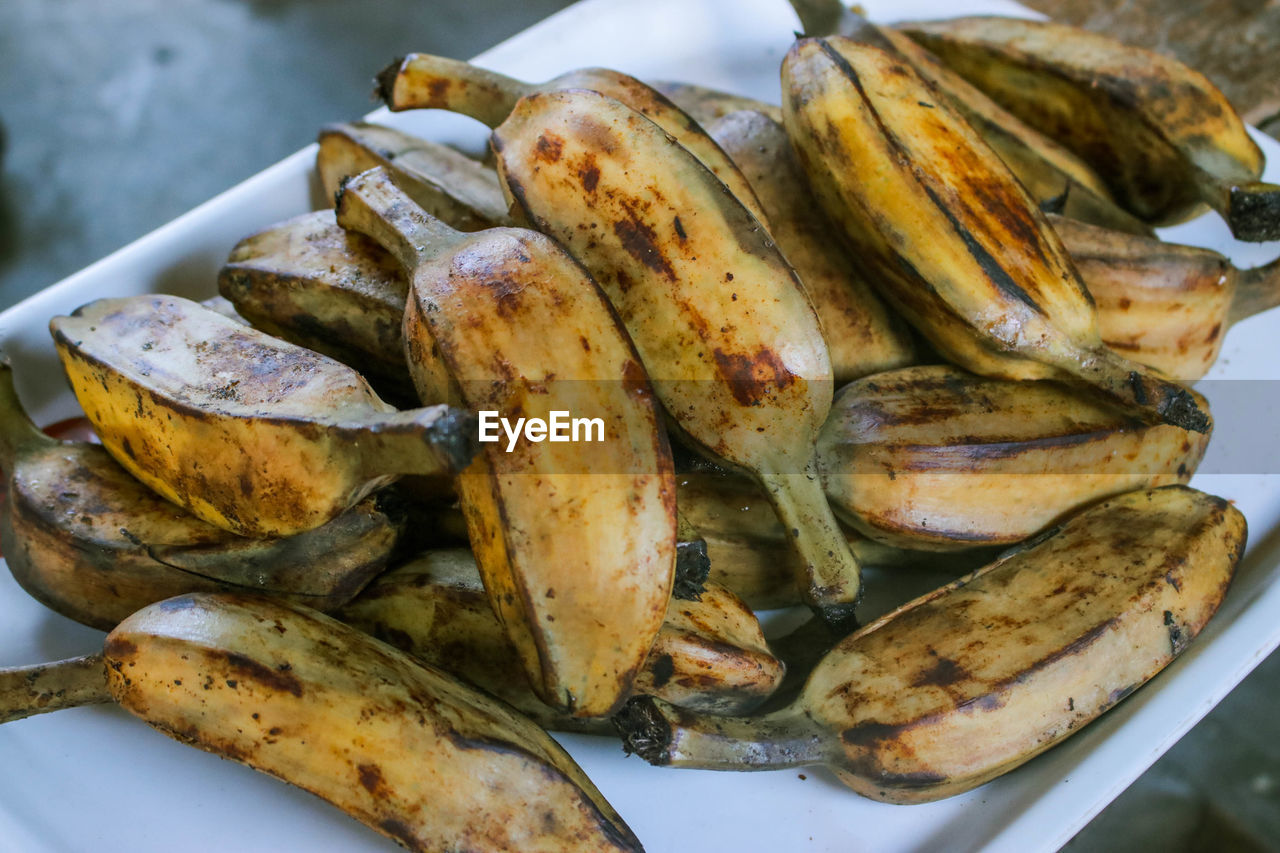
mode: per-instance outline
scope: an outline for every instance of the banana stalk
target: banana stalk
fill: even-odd
[[[747,178],[774,226],[771,232],[778,247],[791,264],[817,311],[831,358],[833,378],[837,388],[859,377],[915,363],[917,350],[910,329],[878,297],[826,216],[815,206],[797,157],[782,125],[761,112],[740,111],[709,124],[707,130]]]
[[[1055,532],[885,616],[838,643],[817,665],[798,698],[785,708],[760,717],[713,716],[678,709],[648,697],[633,698],[615,720],[629,748],[653,764],[727,770],[759,770],[825,763],[845,785],[865,796],[892,803],[926,802],[967,791],[1021,764],[1070,735],[1141,686],[1188,646],[1218,607],[1245,546],[1245,518],[1226,501],[1179,485],[1115,497],[1072,518]]]
[[[869,538],[903,548],[945,550],[1015,544],[1080,509],[1106,497],[1136,489],[1188,482],[1203,456],[1210,436],[1163,424],[1147,425],[1056,382],[1015,382],[978,377],[949,366],[919,366],[868,377],[841,390],[819,440],[819,459],[829,500],[847,521]],[[1191,391],[1200,406],[1208,407],[1203,398]]]
[[[895,53],[841,38],[799,40],[783,64],[784,116],[813,188],[833,219],[841,224],[883,296],[949,360],[979,374],[1007,379],[1078,378],[1142,416],[1196,431],[1209,429],[1209,417],[1181,385],[1149,368],[1122,358],[1103,344],[1090,298],[1066,251],[1033,200],[995,154],[924,78]]]
[[[626,326],[671,420],[702,451],[752,473],[767,492],[804,562],[798,579],[804,600],[835,622],[850,618],[859,588],[858,566],[820,490],[811,444],[830,406],[831,364],[817,316],[794,272],[751,213],[702,164],[658,126],[619,101],[589,90],[529,94],[491,136],[504,189],[529,222],[559,241],[593,273]]]
[[[1260,241],[1280,239],[1280,186],[1260,181],[1265,158],[1226,98],[1207,78],[1170,57],[1123,44],[1106,36],[1051,22],[995,17],[975,17],[903,24],[899,28],[1011,112],[1075,152],[1101,174],[1122,206],[1152,224],[1168,224],[1192,217],[1207,204],[1222,215],[1238,240]]]
[[[31,596],[67,618],[107,631],[128,615],[150,603],[188,591],[236,591],[270,593],[327,611],[346,602],[387,565],[403,534],[407,515],[388,492],[378,492],[319,528],[282,540],[249,540],[202,521],[167,502],[122,469],[100,445],[52,439],[36,428],[23,410],[14,389],[11,367],[0,363],[0,464],[8,478],[5,506],[0,511],[0,542],[11,575]]]
[[[1051,215],[1050,221],[1066,246],[1096,305],[1102,338],[1108,346],[1130,358],[1188,382],[1201,378],[1216,361],[1229,328],[1239,321],[1280,305],[1280,259],[1259,267],[1239,270],[1224,256],[1211,250],[1162,242],[1101,228]]]
[[[254,327],[347,364],[365,376],[384,398],[416,404],[416,396],[405,360],[401,327],[409,286],[397,261],[372,240],[338,227],[331,209],[301,215],[239,240],[218,275],[218,289]]]
[[[523,96],[574,89],[590,90],[616,99],[653,121],[718,177],[766,228],[769,223],[751,188],[729,158],[689,115],[647,84],[620,72],[602,68],[575,69],[541,84],[526,83],[461,61],[427,54],[413,54],[392,63],[378,75],[379,95],[392,111],[423,108],[444,109],[470,116],[494,129],[504,122]]]
[[[343,180],[378,166],[387,169],[405,193],[430,214],[463,231],[472,231],[509,224],[506,206],[495,174],[492,169],[447,146],[422,139],[385,126],[362,122],[326,125],[319,134],[316,166],[326,198],[335,199]]]
[[[337,618],[499,697],[547,728],[566,730],[599,730],[608,719],[578,719],[554,712],[534,695],[514,650],[484,593],[474,556],[466,549],[430,551],[406,565],[381,576],[337,614]],[[758,622],[743,602],[722,586],[707,585],[696,602],[674,599],[668,604],[663,625],[634,683],[632,692],[658,696],[675,705],[715,713],[748,713],[768,697],[781,681],[784,666],[768,650]]]
[[[555,411],[603,424],[594,440],[589,431],[584,440],[491,442],[457,482],[459,500],[488,594],[538,694],[553,708],[577,716],[607,716],[625,698],[659,631],[672,589],[677,533],[673,469],[657,403],[629,338],[591,277],[557,244],[539,233],[518,229],[494,229],[467,235],[425,215],[377,169],[347,183],[338,208],[339,223],[372,236],[411,270],[411,290],[404,326],[408,362],[423,400],[454,393],[470,410],[551,423]]]
[[[250,596],[196,594],[167,599],[131,615],[106,637],[103,654],[29,669],[0,671],[0,721],[64,706],[112,699],[166,736],[245,765],[313,793],[410,850],[639,851],[640,842],[568,754],[542,730],[508,706],[356,630],[305,607]]]
[[[474,419],[446,406],[398,412],[380,400],[358,374],[336,361],[253,330],[188,300],[170,296],[150,295],[95,301],[49,323],[55,344],[76,396],[107,450],[124,468],[156,492],[205,521],[246,537],[285,537],[324,525],[377,489],[405,474],[442,475],[461,470],[475,453]]]

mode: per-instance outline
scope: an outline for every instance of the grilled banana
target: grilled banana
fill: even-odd
[[[343,180],[378,166],[386,168],[406,194],[427,212],[460,230],[471,231],[508,224],[507,209],[494,170],[449,147],[413,136],[391,128],[370,123],[354,122],[323,127],[318,137],[317,168],[326,197],[334,200]]]
[[[338,222],[374,237],[411,270],[411,290],[404,326],[407,358],[423,400],[452,392],[471,410],[553,424],[556,411],[566,418],[595,419],[600,428],[573,441],[543,441],[527,431],[525,440],[490,443],[457,482],[459,498],[487,592],[538,695],[554,709],[577,716],[609,715],[627,694],[658,633],[672,590],[677,531],[673,467],[657,403],[631,341],[594,281],[557,243],[539,233],[518,229],[493,229],[468,236],[424,214],[377,169],[347,183],[338,208]],[[442,385],[440,364],[449,378]]]
[[[378,75],[380,95],[388,107],[395,111],[420,108],[444,109],[470,116],[491,127],[496,127],[505,121],[521,97],[532,94],[577,89],[594,91],[623,102],[655,123],[715,174],[762,224],[769,224],[750,186],[731,161],[694,119],[655,89],[631,76],[605,68],[587,68],[568,72],[541,84],[526,83],[461,61],[425,54],[412,54],[391,64]]]
[[[1105,344],[1135,361],[1147,364],[1181,380],[1193,381],[1202,377],[1217,359],[1230,325],[1280,304],[1280,259],[1260,267],[1239,270],[1224,256],[1213,251],[1143,238],[1057,217],[1049,217],[1096,303],[1101,334]]]
[[[123,470],[100,445],[52,439],[38,430],[26,416],[15,393],[10,367],[0,364],[0,466],[8,476],[7,499],[0,513],[0,545],[13,578],[34,598],[66,617],[106,631],[144,605],[184,592],[229,590],[272,593],[327,611],[347,601],[387,565],[405,527],[405,513],[385,491],[369,497],[323,526],[284,540],[248,540],[201,521],[164,500]]]
[[[1194,431],[1208,430],[1209,418],[1181,385],[1106,348],[1099,335],[1094,307],[1066,252],[1030,196],[988,146],[912,67],[895,53],[838,37],[797,41],[783,64],[784,113],[788,129],[817,195],[848,236],[883,296],[948,359],[979,374],[1010,379],[1078,377],[1132,410]]]
[[[743,476],[696,472],[677,474],[677,507],[705,544],[710,565],[708,581],[731,590],[753,609],[770,609],[802,604],[794,581],[797,556],[789,544],[784,527],[757,484]],[[899,548],[868,538],[850,527],[841,527],[852,551],[863,567],[881,567],[892,570],[910,569],[945,570],[956,574],[981,566],[996,554],[992,549],[979,547],[943,553]]]
[[[74,697],[49,697],[38,685],[68,684],[84,702],[103,701],[102,671],[105,660],[107,696],[160,732],[191,746],[226,757],[307,790],[411,850],[638,851],[640,842],[571,758],[544,731],[506,705],[350,627],[304,607],[251,596],[194,594],[167,599],[131,615],[106,637],[103,655],[26,670],[37,676],[37,690],[23,690],[16,671],[0,672],[0,719],[11,719],[69,704]]]
[[[696,121],[706,127],[717,120],[739,111],[746,110],[762,113],[778,123],[782,121],[781,109],[778,105],[696,84],[676,81],[649,81],[654,89],[669,99]]]
[[[820,491],[810,445],[828,411],[832,392],[830,359],[815,311],[791,268],[752,215],[719,180],[657,125],[617,100],[584,89],[527,95],[491,137],[504,189],[527,220],[565,245],[596,277],[631,334],[656,391],[675,424],[704,452],[754,473],[771,498],[803,560],[799,580],[804,600],[837,622],[850,616],[859,588],[858,566]]]
[[[1261,182],[1264,156],[1225,97],[1207,78],[1168,56],[1125,45],[1101,34],[1051,22],[995,17],[977,17],[903,24],[900,29],[1014,114],[1077,153],[1103,176],[1121,204],[1150,223],[1164,224],[1185,220],[1208,205],[1223,215],[1237,239],[1256,241],[1280,239],[1280,186]]]
[[[961,793],[1017,766],[1064,739],[1142,685],[1181,652],[1212,616],[1227,588],[1245,544],[1246,520],[1229,502],[1179,485],[1118,496],[1072,518],[1055,532],[885,616],[838,643],[817,665],[799,697],[784,709],[759,717],[716,717],[675,708],[648,697],[633,698],[615,720],[630,748],[652,763],[682,767],[757,770],[826,763],[843,783],[864,796],[893,803],[924,802]]]
[[[554,713],[533,694],[512,647],[484,594],[474,557],[468,550],[431,551],[406,565],[382,575],[336,615],[339,619],[453,674],[503,699],[547,728],[568,729],[597,728],[601,720],[581,720]],[[671,599],[659,634],[633,686],[633,692],[655,695],[676,705],[715,713],[747,713],[771,694],[783,676],[783,666],[770,653],[754,615],[737,597],[721,586],[706,586],[697,602]]]
[[[381,401],[355,372],[335,361],[253,330],[185,299],[150,295],[94,301],[68,316],[54,317],[50,326],[58,352],[82,408],[114,459],[146,485],[209,523],[249,537],[283,537],[319,527],[401,474],[444,474],[462,469],[475,451],[475,421],[446,405],[399,413]]]
[[[815,206],[796,156],[781,124],[761,112],[739,111],[714,122],[706,129],[747,178],[773,224],[772,234],[777,245],[793,267],[818,313],[830,355],[834,381],[837,388],[858,377],[912,364],[916,359],[915,343],[909,328],[885,305],[862,276],[858,264],[821,210]]]
[[[396,402],[417,400],[405,360],[401,329],[409,285],[399,264],[375,242],[338,226],[330,209],[298,216],[240,240],[217,275],[219,290],[254,327],[347,364],[366,377],[382,397]]]
[[[841,389],[819,440],[819,459],[829,499],[842,516],[868,537],[899,547],[940,550],[1016,543],[1101,498],[1139,488],[1186,482],[1196,470],[1210,436],[1163,424],[1146,425],[1055,382],[1015,382],[982,378],[948,366],[920,366],[868,377]],[[1208,405],[1191,391],[1200,406]]]

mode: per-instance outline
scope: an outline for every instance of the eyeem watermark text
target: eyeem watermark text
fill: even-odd
[[[522,434],[528,442],[539,443],[543,441],[560,442],[604,442],[604,422],[602,418],[573,418],[568,411],[550,411],[550,419],[519,417],[513,422],[493,410],[481,410],[478,414],[479,442],[500,442],[499,428],[507,440],[506,452],[512,452]]]

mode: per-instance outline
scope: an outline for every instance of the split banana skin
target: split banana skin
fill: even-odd
[[[1242,271],[1214,252],[1159,242],[1150,228],[1213,208],[1242,240],[1280,237],[1280,189],[1261,182],[1262,156],[1223,97],[1201,76],[1171,60],[1056,24],[986,18],[879,27],[832,0],[794,0],[805,32],[783,61],[781,106],[676,81],[646,83],[609,69],[585,69],[533,84],[450,59],[417,54],[390,64],[377,81],[391,109],[453,109],[490,125],[492,163],[365,121],[324,127],[318,140],[318,180],[333,205],[246,236],[230,253],[208,305],[163,295],[100,299],[50,323],[68,380],[102,445],[49,439],[23,412],[9,365],[0,368],[0,462],[8,476],[0,543],[20,586],[55,611],[109,633],[98,654],[0,671],[0,722],[87,703],[115,702],[160,732],[301,786],[411,850],[640,850],[640,840],[545,729],[620,733],[626,748],[659,765],[745,771],[821,763],[858,794],[908,804],[963,793],[1047,750],[1139,688],[1190,644],[1219,606],[1246,545],[1246,519],[1227,501],[1187,487],[1213,433],[1208,401],[1189,386],[1212,367],[1231,325],[1280,304],[1280,262]],[[603,442],[479,441],[483,412],[530,421],[560,412],[600,420]],[[945,573],[952,581],[860,627],[864,564],[871,594],[883,573]],[[752,609],[807,605],[816,618],[770,646]]]

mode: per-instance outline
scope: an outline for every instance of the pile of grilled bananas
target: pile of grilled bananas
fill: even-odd
[[[1212,431],[1207,400],[1189,386],[1214,363],[1229,324],[1280,303],[1280,266],[1238,271],[1216,253],[1158,242],[1151,229],[1213,208],[1247,241],[1280,238],[1280,188],[1259,181],[1263,156],[1223,97],[1201,75],[1162,57],[1055,24],[988,17],[877,27],[833,1],[796,3],[806,29],[782,62],[782,105],[590,68],[533,85],[439,56],[411,55],[378,75],[379,93],[393,110],[436,108],[466,113],[492,127],[489,162],[371,123],[336,124],[320,133],[317,172],[335,206],[278,224],[235,245],[207,304],[161,295],[100,299],[50,323],[58,354],[99,444],[49,439],[22,412],[9,367],[0,368],[0,458],[9,480],[0,537],[11,572],[37,600],[108,635],[98,655],[0,672],[0,721],[84,703],[114,701],[164,733],[308,789],[410,849],[638,850],[641,842],[545,728],[613,733],[650,763],[743,771],[822,763],[858,794],[902,804],[964,792],[1048,749],[1141,686],[1188,645],[1219,606],[1246,543],[1245,518],[1227,501],[1187,487]],[[953,581],[860,625],[864,564],[879,572],[945,571]],[[814,615],[796,634],[767,641],[753,610],[799,605]],[[585,435],[556,441],[555,419],[572,415]],[[514,432],[483,441],[493,412]]]

